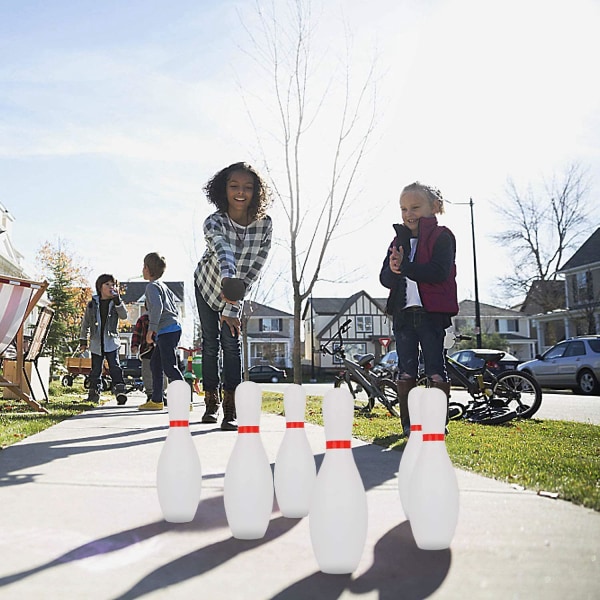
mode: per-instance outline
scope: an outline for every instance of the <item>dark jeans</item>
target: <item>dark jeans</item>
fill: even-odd
[[[444,356],[444,346],[445,328],[450,325],[450,320],[447,315],[440,313],[429,313],[422,309],[416,309],[408,308],[395,314],[393,326],[398,357],[398,372],[400,377],[404,372],[414,379],[418,376],[419,358],[419,346],[420,346],[425,366],[425,372],[428,377],[439,374],[445,382],[447,378]]]
[[[183,376],[178,367],[178,361],[176,351],[181,335],[181,330],[178,331],[160,334],[155,341],[155,347],[150,360],[150,364],[153,382],[160,382],[152,387],[152,401],[158,403],[163,402],[163,386],[159,383],[163,381],[163,372],[170,382],[176,380],[182,380]]]
[[[106,357],[113,386],[114,391],[121,391],[124,386],[123,376],[118,357],[118,351],[116,350],[110,352],[106,352],[102,355],[92,353],[92,368],[89,376],[90,386],[89,388],[90,392],[94,392],[100,393],[102,390],[101,376],[104,359]],[[123,386],[118,388],[117,386]]]
[[[222,348],[223,366],[222,373],[224,390],[234,391],[241,381],[242,376],[241,369],[241,344],[239,336],[233,336],[227,324],[220,322],[221,316],[219,312],[211,309],[196,288],[196,299],[202,331],[202,351],[203,385],[204,390],[211,391],[218,390],[220,381],[219,374],[219,360],[220,348]]]

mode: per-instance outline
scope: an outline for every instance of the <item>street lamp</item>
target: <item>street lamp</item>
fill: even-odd
[[[470,209],[472,240],[473,259],[474,281],[475,307],[475,322],[476,344],[478,349],[482,348],[481,319],[478,286],[477,260],[476,257],[476,244],[474,218],[474,201],[470,198],[469,202],[452,202],[448,201],[449,204],[458,205],[469,205]]]

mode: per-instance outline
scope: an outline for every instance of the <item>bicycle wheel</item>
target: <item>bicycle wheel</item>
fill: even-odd
[[[334,387],[338,388],[346,385],[354,400],[354,410],[360,413],[366,414],[370,413],[374,406],[376,400],[368,398],[366,394],[362,390],[362,386],[353,380],[349,374],[345,374],[345,377],[337,377],[334,382]]]
[[[494,395],[494,399],[500,399],[512,410],[514,410],[519,418],[530,418],[540,409],[542,398],[542,394],[541,389],[535,378],[527,373],[514,370],[510,370],[501,374],[492,389]]]
[[[497,425],[505,423],[517,418],[517,413],[508,406],[492,406],[486,403],[470,410],[468,412],[467,420],[471,422],[486,425]]]
[[[381,402],[392,416],[401,417],[397,408],[399,402],[396,384],[392,380],[384,379],[379,382],[378,386],[382,393],[385,399],[385,403],[381,398]]]

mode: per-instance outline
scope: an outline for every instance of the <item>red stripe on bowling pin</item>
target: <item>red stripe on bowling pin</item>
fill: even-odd
[[[286,428],[304,428],[304,422],[287,422],[286,424]]]
[[[185,420],[174,420],[169,422],[169,426],[172,427],[189,427],[189,421]]]
[[[349,440],[329,440],[331,441],[326,441],[326,449],[344,449],[351,448],[351,441]]]
[[[445,435],[443,434],[423,434],[423,442],[430,441],[444,441],[445,439]]]
[[[239,426],[238,429],[238,433],[242,434],[243,433],[259,433],[259,426]]]
[[[418,425],[411,425],[410,430],[411,431],[422,431],[422,426],[417,424]]]

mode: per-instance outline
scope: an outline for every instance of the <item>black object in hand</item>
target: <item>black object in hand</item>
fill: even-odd
[[[246,287],[242,279],[236,278],[224,278],[222,285],[222,291],[225,298],[234,302],[243,299],[245,294]]]

